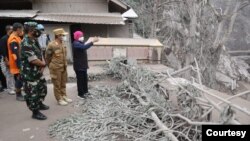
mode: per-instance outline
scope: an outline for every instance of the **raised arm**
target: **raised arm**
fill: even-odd
[[[14,57],[16,64],[17,67],[20,68],[20,60],[19,49],[20,47],[18,43],[14,41],[10,43],[10,48],[12,52],[12,56]]]

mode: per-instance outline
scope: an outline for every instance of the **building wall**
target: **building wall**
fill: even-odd
[[[123,38],[129,38],[130,36],[129,29],[129,25],[127,24],[125,25],[109,25],[108,28],[108,37],[112,37]]]
[[[33,9],[40,10],[40,12],[49,13],[68,13],[66,12],[75,13],[109,13],[108,4],[107,0],[32,0],[33,4]],[[85,35],[87,38],[92,36],[109,37],[126,38],[130,38],[132,37],[132,33],[130,31],[131,26],[132,25],[127,22],[126,21],[126,25],[107,25],[87,24],[83,24],[81,25],[81,29],[86,33]]]
[[[126,38],[133,38],[133,25],[132,21],[127,21],[126,20],[125,25],[109,25],[108,28],[108,37]]]
[[[86,37],[98,36],[101,37],[108,37],[125,38],[131,38],[132,34],[129,29],[130,25],[129,24],[123,25],[104,25],[88,24],[83,24],[82,27],[83,32],[84,30],[85,36]]]
[[[67,24],[44,24],[45,28],[45,31],[50,35],[50,39],[53,40],[54,40],[54,36],[55,37],[53,33],[53,30],[57,28],[64,28],[65,31],[69,33],[69,35],[67,35],[67,39],[69,39],[65,42],[67,49],[67,61],[68,59],[71,63],[72,61],[72,49],[71,45],[72,47],[71,43],[70,28],[68,27],[71,27]]]
[[[28,0],[0,0],[0,9],[3,10],[28,10],[32,9],[32,3]]]
[[[108,4],[106,0],[33,0],[33,9],[40,10],[41,12],[52,13],[68,13],[66,12],[75,13],[108,13]]]
[[[108,25],[104,25],[90,24],[82,24],[82,30],[85,34],[85,36],[86,38],[96,36],[103,37],[107,37],[108,35]],[[73,30],[72,32],[74,32]]]
[[[99,46],[95,45],[89,49],[88,50],[88,60],[91,61],[103,61],[112,59],[114,57],[126,57],[130,59],[140,60],[144,60],[149,62],[160,61],[161,59],[161,52],[162,48],[160,47],[151,47],[140,45],[142,46],[132,46],[134,47],[128,46],[114,46],[110,45],[106,46]]]
[[[107,37],[128,38],[129,34],[127,28],[129,27],[126,25],[114,26],[110,25],[108,31],[108,25],[98,25],[92,24],[94,25],[88,24],[85,24],[81,25],[81,26],[85,36],[86,41],[89,37],[97,36],[107,38]],[[64,28],[64,30],[70,34],[66,36],[68,40],[66,43],[67,49],[68,55],[67,53],[67,58],[71,63],[72,61],[72,44],[71,44],[73,39],[71,39],[71,35],[72,35],[74,31],[71,31],[70,26],[70,24],[44,24],[46,32],[50,35],[51,40],[54,40],[54,37],[53,30],[57,28]],[[103,47],[106,49],[101,48],[97,47],[99,48],[90,49],[89,52],[89,56],[90,60],[102,60],[106,57],[102,56],[105,54],[109,59],[112,55],[109,53],[113,50],[111,48]],[[107,32],[111,32],[112,36],[111,34]]]

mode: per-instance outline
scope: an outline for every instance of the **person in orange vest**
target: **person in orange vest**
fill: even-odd
[[[23,101],[25,100],[23,95],[22,94],[21,90],[22,86],[22,83],[20,75],[20,64],[21,66],[20,57],[20,52],[21,50],[20,45],[22,40],[21,37],[22,37],[24,33],[23,29],[24,31],[23,25],[20,23],[14,23],[13,26],[13,33],[9,36],[8,41],[8,49],[9,61],[9,65],[10,73],[14,75],[16,91],[16,99],[19,101]]]

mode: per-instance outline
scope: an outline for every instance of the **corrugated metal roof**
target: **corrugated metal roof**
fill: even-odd
[[[159,40],[155,39],[141,39],[125,38],[101,38],[100,37],[99,42],[95,43],[96,46],[122,46],[126,47],[124,46],[136,47],[140,46],[141,47],[163,47],[163,45]]]
[[[56,22],[75,23],[82,23],[99,24],[106,24],[119,25],[123,25],[125,24],[121,14],[117,13],[78,13],[38,13],[36,17],[33,19],[40,21],[51,21]]]
[[[0,10],[0,17],[5,18],[32,18],[37,15],[38,10]]]

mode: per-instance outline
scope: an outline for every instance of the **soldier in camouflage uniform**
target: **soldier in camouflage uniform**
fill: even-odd
[[[33,112],[32,118],[40,120],[44,120],[48,118],[45,115],[40,112],[40,110],[46,110],[50,108],[41,102],[44,100],[47,93],[47,87],[45,78],[43,75],[43,71],[46,65],[46,64],[42,56],[42,52],[39,46],[37,39],[41,34],[41,33],[37,28],[37,23],[35,22],[26,22],[24,26],[25,34],[24,38],[21,44],[21,75],[23,82],[24,86],[24,90],[26,94],[26,97],[25,97],[28,108]]]

